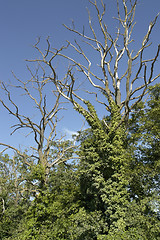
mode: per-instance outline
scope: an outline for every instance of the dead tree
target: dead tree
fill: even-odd
[[[34,145],[29,147],[29,149],[22,151],[19,149],[6,143],[0,143],[0,145],[4,147],[2,153],[8,149],[12,149],[22,160],[24,164],[31,168],[35,165],[41,167],[44,172],[44,176],[43,183],[46,183],[50,169],[56,164],[68,160],[73,157],[65,158],[67,152],[72,152],[75,146],[72,144],[65,146],[65,144],[60,144],[63,137],[57,138],[57,134],[56,130],[57,124],[60,120],[58,117],[59,112],[65,109],[61,100],[60,101],[61,95],[57,90],[52,90],[52,104],[47,104],[47,87],[50,91],[49,85],[51,80],[46,77],[45,70],[39,65],[34,74],[28,65],[28,69],[31,75],[30,79],[26,81],[23,81],[14,75],[17,84],[11,85],[6,86],[2,81],[1,86],[2,93],[5,93],[4,98],[6,95],[6,100],[1,96],[0,101],[2,105],[8,112],[11,115],[17,120],[17,124],[13,125],[11,135],[15,133],[16,131],[24,129],[28,131],[27,135],[32,134],[34,141]],[[18,89],[24,96],[23,103],[23,107],[18,106],[21,105],[16,102],[12,96],[12,93]],[[50,154],[50,150],[54,147],[53,142],[56,141],[60,145],[57,150],[57,155],[54,160]],[[25,108],[26,104],[32,104],[31,114],[27,115]],[[37,114],[36,118],[32,117],[33,111]],[[41,77],[39,80],[39,72],[41,73]],[[61,88],[62,93],[64,88]]]
[[[60,49],[51,48],[49,41],[47,39],[47,49],[45,53],[42,53],[37,43],[35,47],[40,53],[42,58],[34,60],[35,61],[48,66],[51,72],[49,78],[54,84],[59,93],[66,99],[72,103],[75,109],[79,111],[80,107],[82,115],[90,114],[89,110],[85,107],[86,102],[90,97],[83,97],[82,92],[78,91],[78,83],[77,78],[80,77],[80,86],[84,80],[87,87],[86,92],[89,94],[94,94],[97,102],[105,106],[106,110],[111,113],[114,105],[121,115],[121,123],[128,120],[129,114],[138,102],[140,102],[147,92],[148,86],[160,77],[160,73],[156,74],[154,72],[155,66],[159,57],[160,45],[155,50],[154,56],[149,59],[145,59],[145,53],[151,44],[150,39],[152,31],[157,21],[159,13],[149,25],[148,29],[141,43],[141,47],[137,50],[133,48],[134,40],[132,37],[132,33],[135,26],[135,13],[137,5],[137,0],[132,0],[128,1],[124,0],[117,0],[117,16],[112,19],[113,21],[117,21],[117,26],[115,34],[110,34],[107,25],[104,20],[106,12],[106,6],[102,0],[98,2],[96,1],[89,1],[96,11],[98,25],[100,29],[95,29],[89,11],[89,24],[91,35],[84,32],[84,26],[82,32],[75,29],[75,24],[72,28],[64,25],[68,30],[82,40],[82,41],[75,40],[74,43],[67,41],[67,46]],[[68,60],[70,64],[64,78],[62,79],[58,79],[53,60],[56,56]],[[94,57],[94,61],[91,54],[87,54],[86,47],[85,44],[92,50]],[[69,51],[66,55],[66,49],[71,49],[75,51],[75,55],[78,58],[72,56]]]

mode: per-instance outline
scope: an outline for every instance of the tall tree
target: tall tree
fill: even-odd
[[[128,114],[136,109],[148,90],[148,86],[160,77],[154,70],[158,61],[160,46],[156,49],[154,55],[146,60],[145,53],[150,46],[150,37],[159,15],[149,24],[148,29],[139,49],[133,47],[132,33],[135,25],[134,21],[137,4],[137,0],[116,0],[117,14],[115,18],[118,22],[115,34],[109,31],[105,19],[106,7],[103,1],[89,1],[96,11],[98,30],[94,26],[89,11],[89,26],[91,35],[85,33],[85,29],[81,32],[73,28],[65,26],[71,33],[75,33],[78,39],[73,43],[68,41],[67,46],[63,46],[59,49],[52,48],[47,38],[47,48],[43,53],[39,46],[39,39],[34,48],[39,52],[41,58],[29,61],[38,63],[43,73],[43,79],[38,79],[33,73],[31,83],[36,84],[40,97],[39,101],[35,100],[24,83],[18,80],[22,85],[21,87],[36,104],[42,115],[39,125],[24,115],[20,115],[18,107],[11,99],[10,93],[3,83],[2,88],[7,93],[8,99],[15,109],[14,113],[2,99],[1,103],[10,113],[17,118],[20,124],[15,126],[15,130],[26,126],[33,131],[37,145],[36,156],[40,163],[36,177],[42,184],[47,182],[48,168],[52,171],[52,166],[63,157],[73,147],[69,145],[60,152],[60,157],[49,165],[50,159],[49,150],[52,150],[49,139],[44,146],[44,132],[47,125],[52,125],[51,118],[56,116],[59,105],[59,98],[62,97],[71,103],[74,109],[84,117],[91,129],[79,136],[81,145],[77,153],[80,158],[80,164],[77,174],[79,180],[74,181],[75,185],[70,181],[72,188],[64,184],[59,189],[62,195],[49,197],[50,193],[47,195],[48,188],[46,188],[45,194],[41,194],[30,208],[29,231],[27,237],[38,239],[41,234],[41,222],[43,225],[47,206],[47,217],[53,219],[48,222],[53,224],[52,236],[58,239],[138,239],[158,239],[159,234],[157,213],[153,207],[157,202],[158,192],[155,185],[159,177],[157,173],[153,175],[149,161],[157,163],[156,157],[147,150],[155,148],[157,153],[157,140],[153,142],[152,135],[145,134],[144,140],[148,142],[146,147],[136,143],[137,133],[131,135],[130,123],[134,130],[141,131],[141,125],[144,120],[146,128],[144,132],[149,130],[148,126],[152,125],[153,111],[148,112],[149,122],[142,116],[133,115],[131,121]],[[56,95],[56,105],[47,113],[46,106],[46,100],[41,91],[44,86],[52,86]],[[63,79],[59,78],[54,64],[56,58],[71,62]],[[50,203],[56,205],[60,214],[48,212],[49,202],[52,198],[56,200]],[[81,91],[78,81],[78,77],[85,81],[85,93]],[[78,201],[71,206],[66,202],[65,193],[70,201]],[[93,50],[92,55],[88,56],[85,44]],[[104,111],[102,119],[98,114],[99,105]],[[68,51],[72,48],[76,52],[74,57]],[[25,156],[11,146],[25,161]],[[69,210],[65,216],[64,209],[66,204]],[[152,201],[152,190],[154,190],[156,198]],[[71,222],[61,221],[61,215]],[[154,96],[154,101],[149,103],[156,107],[156,101]],[[51,132],[54,136],[54,122]],[[78,194],[69,195],[70,191]],[[138,126],[134,119],[140,121]],[[62,227],[59,231],[58,222]],[[83,42],[79,43],[79,36]],[[150,173],[148,182],[147,173]],[[142,109],[141,113],[148,111]],[[38,212],[32,211],[37,208]],[[27,160],[26,164],[31,163]],[[33,158],[32,154],[29,159]],[[10,147],[6,144],[2,145]]]
[[[151,44],[150,39],[152,31],[156,23],[158,16],[149,24],[148,29],[141,43],[141,47],[138,50],[133,43],[132,33],[135,25],[134,19],[137,5],[137,0],[132,0],[128,1],[124,0],[117,0],[117,15],[115,18],[117,22],[116,33],[110,33],[105,20],[106,7],[103,1],[99,2],[95,1],[89,1],[96,11],[98,30],[94,27],[89,11],[89,26],[91,35],[85,33],[84,28],[82,32],[76,30],[74,26],[71,28],[65,25],[66,28],[77,36],[77,38],[74,43],[67,41],[68,45],[58,49],[52,49],[47,39],[47,49],[43,54],[37,42],[35,47],[41,55],[41,59],[30,60],[39,63],[43,66],[47,66],[50,73],[46,72],[45,79],[50,79],[60,94],[72,104],[75,110],[81,113],[91,128],[91,136],[83,141],[80,150],[81,162],[83,163],[82,172],[82,186],[85,196],[84,201],[92,201],[85,206],[92,211],[98,209],[103,215],[107,225],[104,231],[104,236],[108,235],[108,239],[115,239],[116,236],[122,237],[125,230],[131,228],[131,224],[128,225],[126,218],[128,210],[131,208],[130,200],[131,202],[129,187],[131,179],[130,170],[130,165],[132,161],[132,154],[127,147],[127,130],[129,119],[129,114],[143,98],[147,92],[148,86],[160,77],[160,73],[156,74],[154,71],[159,56],[160,46],[156,49],[154,55],[147,59],[145,57],[145,53]],[[58,78],[53,60],[56,56],[69,61],[70,63],[64,79]],[[102,120],[95,109],[98,104],[102,105],[106,111]],[[78,77],[85,82],[86,93],[79,92]],[[92,55],[88,55],[84,43],[92,49]],[[70,53],[66,54],[66,50],[71,48],[76,52],[74,57]],[[96,102],[92,102],[91,93],[95,98]],[[79,36],[82,40],[81,44],[79,41]],[[141,236],[136,236],[137,239]]]

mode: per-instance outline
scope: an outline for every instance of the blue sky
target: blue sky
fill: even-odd
[[[73,18],[78,29],[82,29],[82,25],[87,25],[88,17],[86,7],[90,8],[91,15],[95,16],[93,9],[88,2],[88,0],[0,0],[0,76],[0,80],[5,82],[14,81],[11,72],[12,70],[19,77],[23,79],[27,78],[27,72],[24,59],[31,59],[35,57],[35,52],[32,46],[35,42],[36,38],[40,36],[42,39],[42,44],[47,36],[51,36],[52,45],[60,46],[62,44],[68,39],[70,40],[74,38],[73,34],[67,31],[62,25],[64,22],[66,25],[70,25]],[[147,30],[149,22],[151,21],[160,10],[160,0],[140,0],[137,8],[136,23],[137,21],[135,37],[138,41],[142,39]],[[1,122],[0,127],[0,142],[3,142],[15,145],[22,144],[27,145],[29,141],[24,138],[23,133],[18,133],[10,137],[10,127],[14,121],[0,105]],[[60,123],[59,131],[63,131],[67,129],[67,133],[77,131],[82,125],[82,119],[70,109],[64,113],[65,119]],[[155,48],[156,45],[160,43],[160,19],[158,19],[157,24],[153,32],[152,39],[153,44],[151,51]],[[105,0],[109,19],[114,13],[116,0]],[[20,98],[15,94],[15,98],[18,102]],[[108,23],[112,32],[112,26],[111,22]]]

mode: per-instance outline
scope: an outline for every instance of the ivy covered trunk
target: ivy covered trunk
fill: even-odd
[[[104,121],[99,120],[95,110],[93,106],[87,101],[87,106],[91,116],[85,116],[88,122],[91,127],[90,131],[85,139],[83,139],[80,151],[81,161],[81,187],[84,198],[85,203],[87,208],[92,211],[96,210],[100,210],[106,223],[105,231],[108,233],[113,231],[122,231],[126,228],[125,220],[125,216],[127,209],[129,198],[127,190],[128,184],[127,168],[129,160],[129,155],[126,148],[126,135],[125,126],[122,124],[118,125],[121,121],[121,117],[118,106],[113,106],[110,119],[108,123],[110,127],[107,129],[103,122]]]

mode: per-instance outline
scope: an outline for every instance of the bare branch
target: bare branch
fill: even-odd
[[[5,101],[0,98],[0,101],[5,109],[17,120],[17,123],[11,126],[13,130],[11,133],[12,136],[17,130],[21,130],[25,128],[29,130],[29,134],[33,133],[34,137],[34,142],[36,145],[36,147],[30,147],[32,154],[29,150],[28,154],[19,150],[15,147],[4,143],[0,143],[3,148],[2,152],[6,151],[9,149],[13,150],[17,155],[21,157],[26,165],[30,167],[30,158],[38,160],[38,164],[42,166],[46,172],[44,182],[46,182],[50,169],[54,164],[58,164],[59,158],[62,162],[64,155],[71,149],[76,147],[74,146],[65,149],[65,147],[59,156],[56,160],[52,159],[52,163],[49,165],[49,157],[50,151],[52,144],[56,137],[56,131],[57,123],[59,122],[58,113],[64,109],[64,107],[59,105],[63,103],[60,98],[66,87],[61,85],[58,93],[57,89],[53,90],[50,86],[51,91],[53,97],[52,104],[47,104],[47,97],[45,88],[47,83],[47,88],[50,83],[53,87],[53,82],[56,82],[56,72],[54,72],[54,78],[48,77],[44,67],[40,64],[39,60],[34,61],[38,63],[38,69],[33,73],[30,67],[28,65],[27,68],[32,77],[25,82],[18,78],[13,74],[17,82],[17,85],[9,85],[13,88],[20,91],[20,92],[33,102],[37,110],[38,118],[39,119],[35,120],[29,115],[28,117],[24,110],[22,115],[20,112],[22,111],[16,102],[11,96],[11,90],[6,87],[4,83],[1,83],[1,88],[6,94],[7,99]],[[35,47],[39,52],[42,55],[44,63],[50,66],[53,58],[52,55],[48,62],[45,58],[48,58],[50,53],[50,44],[48,38],[47,41],[48,47],[45,54],[38,48],[39,39],[35,46]],[[41,79],[38,78],[39,72],[43,74]],[[58,53],[58,49],[54,55],[55,57]]]
[[[93,63],[91,59],[83,49],[80,43],[76,39],[74,44],[67,40],[68,45],[86,61],[82,64],[81,60],[76,60],[75,58],[63,53],[63,51],[50,51],[51,54],[56,55],[70,61],[71,65],[68,70],[67,74],[63,80],[56,79],[54,78],[50,80],[54,82],[59,93],[65,98],[73,104],[76,109],[77,109],[81,106],[84,113],[89,114],[88,110],[82,107],[86,100],[76,93],[75,89],[76,83],[73,72],[75,70],[83,74],[87,79],[93,88],[103,93],[107,100],[105,104],[108,111],[111,111],[112,107],[111,106],[113,102],[119,106],[119,110],[123,112],[124,108],[125,108],[123,119],[129,118],[129,113],[134,105],[136,104],[142,99],[146,92],[149,84],[159,78],[159,74],[154,77],[154,68],[159,56],[159,48],[154,58],[143,60],[144,52],[151,44],[149,41],[154,25],[155,26],[159,13],[149,25],[148,31],[143,40],[141,47],[133,57],[133,50],[130,50],[130,44],[133,43],[132,34],[134,27],[136,23],[134,21],[137,4],[137,0],[126,2],[128,1],[123,0],[120,7],[119,0],[117,0],[117,12],[118,16],[117,20],[119,25],[117,29],[115,38],[108,32],[108,28],[104,22],[104,16],[106,11],[105,4],[101,0],[101,7],[98,6],[96,1],[89,1],[95,9],[97,14],[97,21],[99,25],[99,30],[102,34],[104,42],[99,40],[99,34],[96,33],[92,22],[90,13],[88,10],[89,26],[91,31],[92,37],[84,33],[84,27],[82,33],[75,29],[75,25],[71,28],[64,25],[71,32],[81,37],[83,42],[90,46],[96,52],[98,57],[100,57],[100,62],[99,66],[101,70],[102,76],[98,75],[96,70],[92,67]],[[53,65],[45,59],[43,58],[45,63],[49,65],[54,75],[55,70]],[[126,67],[124,66],[123,73],[120,74],[120,65],[125,61],[126,63]],[[148,70],[148,63],[151,64],[150,73],[147,80]],[[125,89],[125,99],[121,99],[123,89]],[[134,64],[135,60],[139,60],[137,68]],[[143,80],[142,84],[138,82],[140,76]],[[79,106],[77,100],[80,100],[83,104]],[[98,101],[96,93],[95,98],[97,102],[102,103],[102,101]],[[138,86],[134,89],[134,84],[136,81]],[[137,99],[135,103],[132,105],[131,101]],[[141,90],[141,94],[137,93]],[[65,88],[65,91],[61,90]]]

